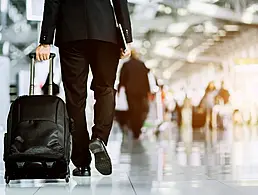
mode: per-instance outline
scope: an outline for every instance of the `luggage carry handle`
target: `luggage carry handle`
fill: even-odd
[[[36,57],[36,53],[30,53],[29,56],[31,60],[30,69],[30,82],[29,95],[34,95],[35,81],[35,69]],[[57,54],[51,53],[50,52],[49,67],[49,82],[48,93],[49,95],[53,95],[53,62],[56,55]]]

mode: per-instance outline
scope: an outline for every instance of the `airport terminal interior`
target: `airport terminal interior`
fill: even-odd
[[[7,130],[7,117],[11,105],[17,97],[29,94],[30,61],[29,54],[35,51],[38,44],[42,18],[44,0],[0,0],[0,103],[0,195],[46,195],[50,194],[63,195],[69,194],[80,195],[188,195],[196,194],[203,195],[258,195],[258,55],[258,0],[128,0],[133,30],[133,40],[132,47],[136,52],[139,59],[144,62],[149,71],[148,76],[150,91],[148,102],[148,110],[141,131],[140,137],[136,140],[130,125],[121,122],[121,116],[127,116],[128,104],[122,93],[118,93],[116,99],[116,112],[107,148],[113,163],[113,173],[109,176],[102,176],[95,168],[93,160],[91,177],[71,177],[68,183],[63,179],[52,180],[36,179],[13,180],[6,184],[5,175],[5,164],[3,160],[4,146],[4,135]],[[35,85],[35,95],[40,95],[48,74],[48,61],[36,62]],[[58,48],[53,46],[50,50],[57,54],[54,63],[54,81],[60,89],[57,95],[65,101],[65,95],[61,75]],[[94,96],[90,88],[92,76],[90,72],[88,82],[88,93],[86,113],[89,132],[93,124],[93,115]],[[124,63],[130,59],[120,60],[117,76],[116,89],[119,83],[120,71]],[[74,165],[70,163],[70,170],[74,170]]]

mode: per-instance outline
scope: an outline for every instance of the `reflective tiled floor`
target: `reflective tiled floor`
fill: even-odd
[[[151,129],[146,132],[141,142],[131,141],[130,136],[122,136],[119,129],[115,126],[108,146],[114,165],[114,171],[112,176],[108,177],[102,177],[93,167],[93,176],[90,178],[72,178],[68,185],[63,181],[54,182],[38,180],[36,181],[12,181],[10,185],[6,186],[3,178],[4,174],[4,169],[3,162],[0,163],[0,195],[47,195],[51,194],[60,195],[72,194],[77,195],[171,195],[190,195],[194,194],[203,195],[258,195],[258,128],[232,128],[226,131],[203,131],[207,133],[194,132],[191,137],[191,130],[183,130],[180,137],[178,135],[177,130],[172,124],[168,124],[158,138],[152,135]],[[0,137],[2,144],[2,134]]]

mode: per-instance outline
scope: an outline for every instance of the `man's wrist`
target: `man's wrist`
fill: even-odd
[[[44,44],[40,43],[40,46],[47,47],[51,46],[49,45],[51,44]]]

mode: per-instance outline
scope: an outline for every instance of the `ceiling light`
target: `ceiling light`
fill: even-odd
[[[160,40],[156,42],[156,46],[157,45],[161,47],[176,47],[180,44],[181,40],[180,39],[176,37],[172,37],[172,38]]]
[[[149,60],[145,62],[146,67],[151,69],[157,67],[159,63],[156,59],[151,59],[153,60]]]
[[[220,36],[218,35],[213,35],[214,42],[215,41],[220,41]]]
[[[202,25],[198,25],[193,27],[194,32],[199,33],[205,32],[204,31],[204,26]]]
[[[145,48],[150,48],[151,46],[151,45],[150,41],[145,41],[144,40],[143,45]]]
[[[166,70],[163,72],[163,78],[166,79],[170,79],[172,75],[172,73],[170,71]]]
[[[166,7],[165,5],[160,4],[158,8],[159,11],[164,11]]]
[[[173,56],[175,52],[174,49],[168,48],[170,47],[165,47],[159,46],[157,45],[154,50],[155,54],[166,57],[171,57]]]
[[[145,48],[141,48],[140,51],[141,55],[146,55],[147,53],[147,49]]]
[[[184,22],[180,23],[176,23],[172,24],[169,26],[167,31],[172,34],[176,34],[181,35],[188,29],[189,25],[188,23]]]
[[[189,13],[188,12],[187,10],[183,8],[179,8],[177,11],[178,15],[181,16],[185,16]]]
[[[176,47],[180,44],[181,40],[180,39],[176,37],[171,37],[173,38],[169,38],[167,41],[169,46],[174,47]]]
[[[208,33],[216,33],[218,31],[218,27],[214,25],[211,21],[207,21],[206,23],[205,21],[205,32]]]
[[[165,13],[167,14],[171,14],[172,13],[172,9],[170,7],[166,7],[164,10]]]
[[[239,31],[239,26],[237,25],[224,25],[224,29],[229,32]]]
[[[201,52],[200,49],[194,48],[196,49],[194,49],[188,54],[187,59],[188,62],[193,63],[195,62],[197,57],[200,53]]]
[[[211,16],[216,16],[214,15],[218,14],[218,7],[208,4],[203,3],[201,2],[195,1],[191,1],[188,6],[188,11],[194,13],[198,14],[203,13],[204,15]]]
[[[220,30],[219,32],[219,36],[224,37],[226,36],[226,31],[224,30]]]

